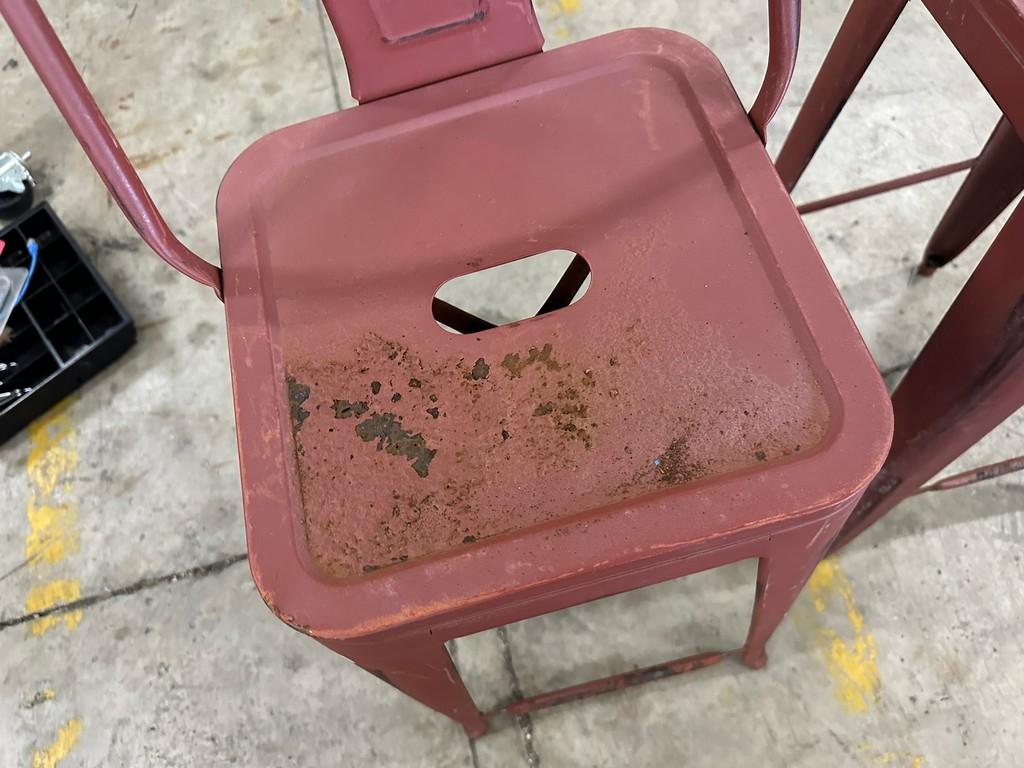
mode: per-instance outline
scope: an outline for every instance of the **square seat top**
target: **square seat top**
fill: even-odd
[[[219,192],[218,215],[251,568],[263,595],[282,618],[317,635],[342,638],[373,634],[566,575],[833,507],[861,491],[882,463],[891,431],[891,410],[876,368],[717,59],[693,39],[668,31],[643,29],[616,33],[457,77],[278,131],[254,144],[233,164]],[[550,314],[466,336],[444,331],[433,319],[430,303],[439,286],[452,278],[552,249],[578,252],[592,269],[592,284],[581,301]]]

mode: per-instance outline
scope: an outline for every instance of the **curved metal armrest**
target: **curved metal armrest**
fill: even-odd
[[[70,127],[121,209],[146,243],[165,261],[180,272],[211,288],[222,299],[222,280],[220,268],[202,259],[190,250],[173,234],[151,199],[145,187],[36,0],[0,0],[0,11]]]
[[[748,114],[763,143],[766,138],[767,126],[781,104],[792,78],[796,63],[799,37],[801,4],[800,0],[768,0],[769,26],[769,52],[766,72],[759,91]]]

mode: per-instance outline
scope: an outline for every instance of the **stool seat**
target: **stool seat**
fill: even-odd
[[[873,364],[720,64],[704,46],[673,31],[642,29],[620,32],[480,70],[279,131],[255,143],[231,166],[218,197],[218,214],[250,560],[260,591],[282,618],[321,637],[354,638],[441,614],[464,604],[647,556],[717,535],[834,506],[855,495],[878,469],[890,435],[888,399]],[[552,249],[578,252],[592,269],[592,285],[579,302],[550,314],[472,334],[454,334],[439,327],[430,312],[433,294],[448,279]]]

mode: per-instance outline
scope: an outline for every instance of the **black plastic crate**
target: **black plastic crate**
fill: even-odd
[[[0,232],[6,246],[0,257],[0,266],[28,266],[30,258],[26,242],[34,237],[39,247],[36,269],[22,301],[13,311],[7,326],[0,335],[0,363],[17,363],[0,374],[0,393],[30,390],[19,397],[0,397],[0,442],[4,442],[119,357],[134,343],[136,336],[134,323],[49,206],[43,203]]]

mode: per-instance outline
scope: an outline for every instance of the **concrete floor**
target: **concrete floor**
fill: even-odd
[[[5,28],[0,30],[1,146],[32,151],[41,189],[137,319],[140,341],[132,352],[41,423],[0,448],[0,576],[23,563],[29,538],[49,535],[51,557],[35,560],[0,580],[0,766],[621,766],[1017,766],[1024,737],[1024,647],[1020,638],[1024,599],[1011,585],[1024,579],[1024,481],[1012,476],[963,490],[915,498],[818,571],[770,646],[771,663],[757,674],[733,664],[505,722],[471,745],[460,729],[283,625],[265,609],[247,573],[222,311],[209,292],[173,273],[142,246],[114,206]],[[160,3],[153,0],[49,0],[45,6],[169,221],[194,250],[215,259],[214,197],[220,177],[241,149],[272,129],[352,104],[336,47],[313,0],[251,0],[245,3]],[[743,638],[753,594],[752,561],[457,641],[456,658],[481,706],[697,650],[738,646]],[[802,200],[972,155],[995,123],[996,108],[921,7],[911,4],[797,192]],[[990,241],[991,230],[965,257],[930,280],[908,285],[907,277],[959,176],[806,217],[806,221],[882,369],[897,369],[912,358]],[[658,25],[688,31],[716,50],[747,103],[756,91],[766,50],[763,0],[732,4],[702,0],[537,0],[550,47],[631,25]],[[769,138],[775,151],[845,9],[841,0],[808,1],[798,77]],[[956,465],[963,468],[1021,452],[1024,424],[1018,414]],[[38,621],[22,620],[30,611],[82,598],[81,607]],[[484,292],[481,305],[529,293],[525,281]]]

